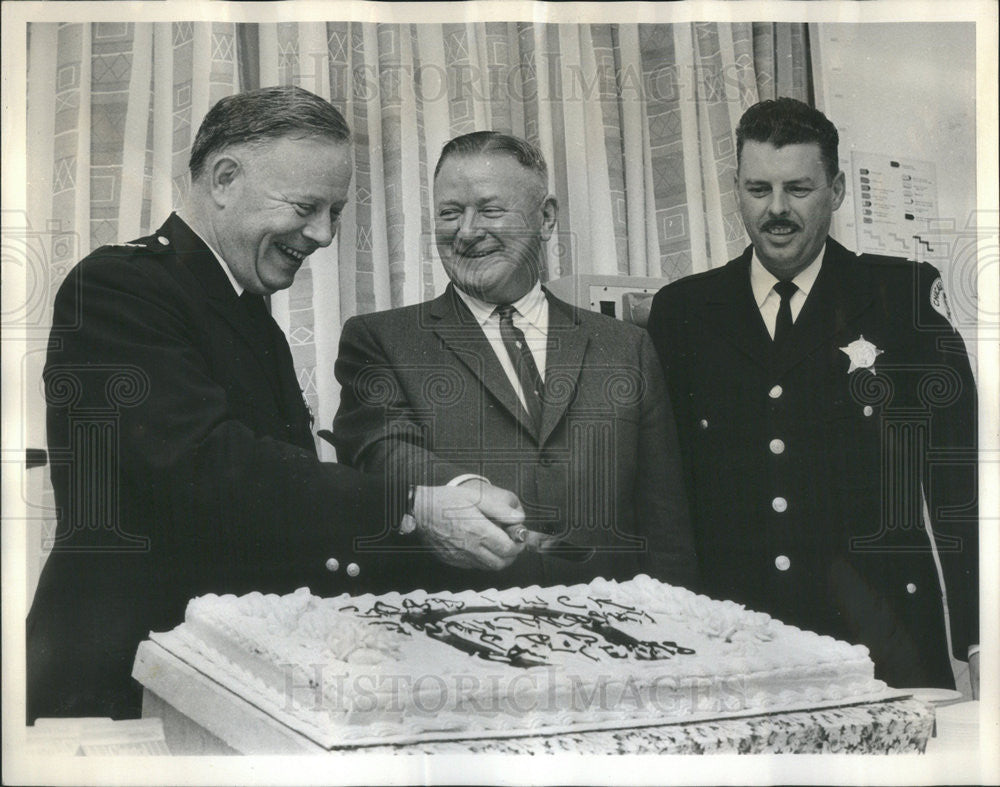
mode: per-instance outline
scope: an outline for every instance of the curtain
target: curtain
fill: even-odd
[[[559,225],[546,250],[545,280],[578,273],[663,277],[670,280],[723,263],[741,250],[746,241],[734,199],[735,125],[743,110],[760,99],[788,95],[813,103],[807,31],[804,24],[743,23],[557,25],[501,22],[438,24],[312,23],[235,24],[215,22],[111,23],[29,24],[28,119],[29,224],[47,232],[48,303],[71,264],[100,244],[130,240],[153,231],[189,190],[187,161],[193,136],[209,107],[221,97],[246,88],[296,83],[329,99],[343,112],[355,135],[353,192],[336,243],[310,257],[291,288],[272,297],[272,311],[289,337],[299,379],[319,426],[330,426],[340,397],[333,375],[341,324],[351,315],[418,302],[441,293],[447,281],[433,246],[431,196],[433,166],[444,143],[455,135],[486,128],[512,133],[538,144],[550,165],[550,188],[559,202]]]

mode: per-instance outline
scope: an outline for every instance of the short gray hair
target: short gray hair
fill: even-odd
[[[536,146],[524,139],[494,131],[476,131],[456,137],[445,144],[443,148],[434,171],[434,177],[436,178],[445,160],[450,157],[458,155],[470,155],[496,153],[512,156],[521,164],[539,175],[543,183],[548,184],[548,174],[547,165],[541,152]]]
[[[192,179],[198,179],[210,155],[233,145],[289,137],[302,138],[316,136],[329,138],[334,141],[350,142],[351,132],[342,114],[326,100],[297,86],[276,86],[230,95],[220,100],[210,109],[199,128],[191,150],[189,165]]]

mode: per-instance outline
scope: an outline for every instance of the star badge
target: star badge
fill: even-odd
[[[855,340],[846,346],[839,349],[850,358],[850,366],[847,373],[851,373],[858,369],[869,369],[873,374],[877,374],[873,366],[878,355],[882,354],[884,351],[878,348],[872,343],[864,339],[863,335],[859,335],[859,338]]]

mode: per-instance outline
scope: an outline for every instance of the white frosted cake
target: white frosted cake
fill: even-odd
[[[886,686],[875,678],[867,649],[788,626],[731,602],[713,600],[641,575],[625,583],[599,579],[585,585],[453,593],[414,593],[317,598],[304,588],[289,595],[203,596],[189,602],[184,625],[152,638],[259,707],[327,746],[553,732],[648,724],[749,712],[765,712],[876,698]]]

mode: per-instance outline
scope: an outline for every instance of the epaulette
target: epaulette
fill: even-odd
[[[153,234],[123,243],[115,243],[107,244],[102,248],[109,249],[131,249],[144,250],[150,252],[162,251],[170,248],[170,240],[163,235]]]

